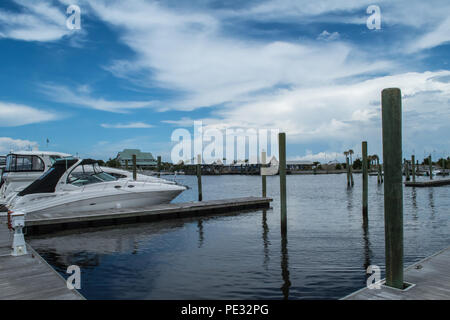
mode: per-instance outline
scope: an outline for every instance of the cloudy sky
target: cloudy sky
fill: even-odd
[[[178,128],[193,129],[193,120],[200,120],[208,126],[250,128],[277,128],[288,133],[288,159],[329,160],[342,158],[342,152],[350,148],[359,154],[361,141],[368,140],[370,154],[381,154],[380,97],[382,88],[397,87],[402,89],[404,126],[403,131],[405,158],[414,153],[420,158],[431,153],[435,158],[450,153],[450,15],[450,2],[446,0],[415,1],[317,0],[267,0],[263,1],[211,0],[129,0],[125,1],[105,0],[6,0],[0,2],[0,154],[13,150],[33,148],[48,149],[91,157],[107,159],[126,147],[144,149],[169,160],[172,132]],[[81,7],[81,30],[71,30],[66,26],[67,8],[72,3]],[[366,26],[369,5],[377,5],[381,10],[381,30],[371,30]]]

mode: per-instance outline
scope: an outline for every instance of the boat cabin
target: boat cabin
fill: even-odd
[[[90,184],[117,180],[116,178],[102,171],[97,160],[87,159],[82,160],[74,158],[68,158],[56,160],[52,167],[39,178],[18,194],[20,196],[24,196],[29,194],[44,193],[52,193],[56,191],[58,183],[80,187]]]
[[[65,158],[71,156],[68,154],[58,152],[36,151],[19,151],[8,154],[5,160],[5,167],[3,170],[0,181],[0,201],[4,201],[15,193],[19,192],[29,185],[38,178],[54,164],[57,159]]]

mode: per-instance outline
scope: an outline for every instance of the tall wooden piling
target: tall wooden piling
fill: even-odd
[[[282,232],[287,232],[287,215],[286,182],[286,133],[278,133],[279,143],[279,165],[280,187],[280,199],[281,221],[281,228]]]
[[[416,180],[416,170],[415,159],[415,155],[413,155],[411,156],[412,172],[412,179],[414,183]]]
[[[384,191],[385,229],[385,248],[386,270],[386,285],[397,288],[403,289],[403,225],[402,160],[402,118],[401,91],[397,88],[391,88],[382,90],[382,115],[383,157],[385,178]]]
[[[363,185],[362,200],[363,206],[362,210],[363,214],[363,219],[364,225],[366,225],[368,221],[368,161],[367,146],[367,142],[363,140],[362,145],[362,167],[363,171],[362,175]]]
[[[406,181],[410,181],[410,176],[409,163],[405,158],[405,169]]]
[[[350,163],[350,167],[349,165],[350,173],[350,177],[351,185],[353,188],[354,184],[353,169],[353,165],[351,160]]]
[[[432,158],[430,154],[428,160],[429,166],[429,170],[430,180],[434,179],[432,177]]]
[[[137,181],[137,165],[136,156],[134,153],[132,156],[133,173],[133,180]]]
[[[351,181],[350,180],[350,165],[348,156],[346,157],[346,161],[347,177],[347,186],[350,186]]]
[[[198,201],[202,201],[202,188],[201,171],[201,165],[202,161],[200,153],[198,156],[197,154],[197,171],[198,189]]]
[[[158,177],[160,177],[161,167],[161,156],[158,156],[157,159],[157,167]]]
[[[383,170],[384,165],[382,164],[379,165],[379,170],[378,168],[379,172],[381,181],[382,184],[384,181],[384,175],[383,177],[384,173],[384,168]]]
[[[262,174],[262,197],[266,197],[267,194],[266,190],[266,175],[264,174]],[[261,168],[265,168],[266,166],[266,153],[264,150],[261,154]]]
[[[379,158],[377,156],[376,162],[377,160],[377,183],[380,184],[382,183],[381,178],[381,170]]]
[[[128,166],[128,160],[125,160],[125,168],[127,171],[129,167]]]

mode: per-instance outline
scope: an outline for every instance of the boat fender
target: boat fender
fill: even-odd
[[[12,227],[12,222],[11,215],[13,212],[14,211],[8,210],[7,218],[7,222],[8,228],[10,230],[14,229]]]

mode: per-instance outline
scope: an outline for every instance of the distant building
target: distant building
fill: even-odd
[[[321,168],[324,170],[335,170],[337,165],[340,164],[339,161],[335,160],[331,161],[329,161],[329,162],[325,164],[321,164]]]
[[[127,160],[128,162],[128,166],[131,167],[132,163],[133,155],[136,155],[136,166],[140,168],[149,167],[153,167],[157,165],[157,162],[153,156],[152,153],[148,152],[142,152],[138,149],[124,149],[123,151],[118,153],[116,160],[119,161],[120,165],[123,167],[127,166],[126,165]]]
[[[288,170],[296,171],[297,170],[313,170],[313,169],[315,166],[313,162],[311,161],[305,161],[296,160],[292,161],[286,161],[286,166]]]

